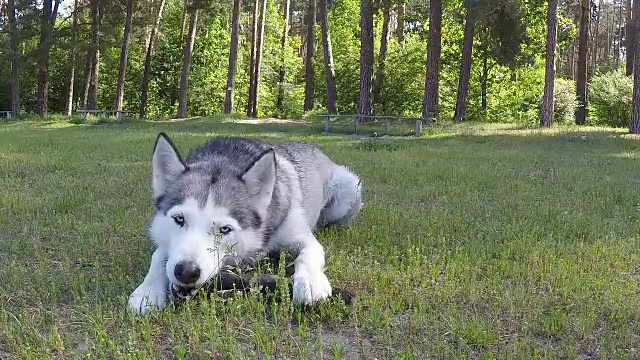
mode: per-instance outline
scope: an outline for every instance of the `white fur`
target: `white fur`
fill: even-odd
[[[332,292],[331,286],[325,272],[325,254],[323,246],[319,243],[309,227],[304,225],[304,214],[300,205],[294,205],[289,216],[275,235],[276,246],[295,246],[299,251],[294,264],[293,287],[293,299],[294,303],[310,305],[314,304],[331,296]]]
[[[303,209],[302,203],[304,200],[298,186],[293,186],[292,191],[289,195],[291,202],[291,208],[288,216],[267,246],[272,249],[287,246],[295,248],[299,251],[294,264],[293,287],[293,303],[312,305],[331,296],[333,290],[325,273],[325,256],[324,249],[313,234],[312,229],[316,221],[308,216]],[[293,164],[282,158],[278,158],[278,166],[285,169],[284,173],[291,174],[290,181],[297,181]]]
[[[164,308],[166,304],[167,294],[167,281],[163,270],[166,256],[162,249],[156,249],[152,256],[148,273],[141,284],[134,290],[129,299],[129,307],[135,312],[139,314],[144,314],[152,310],[156,309],[160,310]]]
[[[210,196],[204,208],[200,209],[196,201],[190,198],[183,203],[172,208],[166,215],[159,213],[154,217],[150,229],[150,238],[158,248],[154,253],[149,271],[143,282],[132,294],[129,301],[130,309],[139,314],[143,314],[154,308],[161,309],[165,306],[167,295],[167,281],[172,285],[185,286],[175,276],[174,271],[175,265],[182,260],[194,261],[200,268],[201,274],[196,283],[188,285],[198,287],[218,273],[223,264],[225,255],[243,257],[259,248],[260,244],[257,234],[251,229],[242,229],[235,219],[231,218],[226,209],[216,206]],[[181,227],[176,224],[172,216],[179,213],[185,218],[185,226]],[[234,230],[226,235],[219,234],[218,229],[223,226],[231,226]],[[141,298],[148,293],[153,294],[146,301],[145,306],[140,306]]]
[[[323,212],[322,217],[324,222],[333,223],[337,225],[346,225],[350,223],[363,206],[361,199],[361,180],[353,173],[343,166],[338,165],[334,170],[328,182],[326,189],[326,197],[335,199],[331,206],[327,207]]]

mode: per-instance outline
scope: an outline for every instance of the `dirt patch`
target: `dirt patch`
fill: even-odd
[[[231,122],[242,124],[292,124],[305,125],[309,125],[309,123],[302,120],[281,119],[271,118],[264,119],[251,119],[235,120]]]

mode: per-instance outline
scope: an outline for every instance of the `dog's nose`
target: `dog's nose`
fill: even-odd
[[[200,269],[195,262],[186,260],[178,262],[174,268],[174,274],[179,281],[187,285],[195,283],[199,279],[200,275]]]

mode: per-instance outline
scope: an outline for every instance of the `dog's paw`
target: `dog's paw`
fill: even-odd
[[[301,269],[296,271],[293,278],[293,299],[294,303],[309,305],[313,305],[322,300],[329,298],[332,294],[332,288],[326,275],[321,271],[310,271],[306,269]]]
[[[145,284],[142,284],[136,288],[129,298],[128,305],[130,310],[139,315],[143,315],[153,310],[162,310],[166,305],[167,297],[167,293],[165,289],[160,287],[149,286]]]

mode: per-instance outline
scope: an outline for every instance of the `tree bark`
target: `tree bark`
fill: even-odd
[[[259,20],[258,25],[258,40],[256,46],[256,57],[254,71],[255,72],[254,76],[253,99],[251,113],[252,117],[258,117],[259,89],[261,73],[261,64],[264,40],[264,31],[266,15],[267,0],[261,0],[261,4]]]
[[[438,104],[439,88],[439,73],[441,53],[442,0],[430,0],[429,28],[427,50],[426,70],[422,116],[427,121],[436,117]]]
[[[630,77],[633,73],[634,63],[635,41],[635,32],[636,34],[633,18],[632,4],[632,0],[626,0],[626,24],[625,28],[626,32],[626,75]]]
[[[555,55],[557,39],[557,14],[558,0],[548,0],[547,19],[546,53],[545,68],[545,80],[540,125],[542,127],[551,127],[553,123],[554,107],[555,65]]]
[[[633,66],[633,72],[634,84],[633,89],[632,112],[629,128],[629,132],[635,134],[640,133],[640,61],[634,61]],[[633,0],[633,13],[636,14],[633,16],[634,30],[637,34],[640,29],[640,16],[635,16],[640,14],[640,0]],[[636,59],[640,59],[640,35],[633,38],[635,42],[634,51],[634,56]]]
[[[87,80],[87,93],[86,108],[90,110],[96,110],[98,101],[97,99],[99,82],[99,67],[100,63],[99,40],[100,22],[101,18],[100,5],[100,0],[90,0],[91,25],[90,44],[90,49],[88,53],[90,65]]]
[[[123,107],[123,103],[124,89],[126,73],[128,50],[132,24],[133,8],[133,0],[127,0],[125,22],[119,62],[119,67],[114,106],[114,111],[120,111]]]
[[[308,111],[313,109],[314,101],[314,77],[313,58],[315,51],[315,35],[316,13],[316,0],[308,0],[308,8],[306,20],[307,29],[306,38],[305,74],[305,88],[304,107],[304,111]]]
[[[48,98],[49,72],[50,39],[52,30],[52,18],[56,15],[53,13],[52,0],[44,0],[41,18],[40,41],[38,51],[38,84],[35,111],[36,114],[43,117],[47,117],[48,106],[47,102]],[[60,0],[56,0],[57,4]]]
[[[199,9],[195,8],[190,11],[189,25],[187,37],[183,52],[183,60],[180,83],[178,99],[179,102],[178,107],[177,118],[185,118],[187,114],[188,94],[189,78],[192,54],[195,41],[197,23],[198,13]]]
[[[279,111],[283,111],[284,93],[284,87],[286,72],[286,66],[285,62],[286,56],[286,46],[288,38],[289,27],[290,19],[290,0],[284,0],[285,5],[284,10],[284,17],[285,15],[283,34],[281,40],[281,64],[279,72],[278,89],[278,93],[277,97],[276,106]]]
[[[592,63],[593,61],[592,70],[590,73],[590,78],[596,74],[597,66],[598,47],[598,43],[599,25],[601,21],[602,0],[600,0],[597,7],[596,16],[596,20],[593,38],[592,57]]]
[[[230,49],[229,54],[227,79],[224,106],[224,114],[231,114],[233,107],[233,101],[235,86],[235,77],[237,62],[238,39],[239,25],[239,20],[241,1],[239,0],[234,0],[232,13],[231,36]]]
[[[621,1],[620,4],[619,8],[618,27],[618,38],[616,56],[615,58],[616,62],[616,67],[618,67],[620,63],[620,58],[619,54],[620,54],[623,42],[623,34],[622,30],[623,26],[623,5]],[[591,11],[588,12],[591,13]]]
[[[372,4],[371,0],[360,0],[360,83],[358,109],[358,115],[367,116],[372,114],[372,88],[373,66],[373,49],[374,45],[373,32],[373,17]],[[362,121],[366,118],[359,118],[358,121]]]
[[[67,95],[65,101],[65,112],[67,116],[71,116],[73,109],[74,92],[75,78],[75,69],[76,59],[78,26],[78,0],[74,0],[74,5],[72,17],[72,35],[71,33],[72,41],[71,48],[69,56],[69,70],[67,90]]]
[[[324,60],[324,66],[326,82],[326,91],[327,109],[328,113],[333,114],[337,113],[336,106],[335,74],[332,50],[327,11],[328,11],[326,0],[320,0],[319,7],[319,12],[321,28]]]
[[[474,27],[475,15],[473,9],[467,8],[467,13],[465,17],[465,22],[463,34],[462,56],[459,74],[459,79],[456,103],[454,117],[454,121],[464,121],[466,118],[466,103],[469,85],[474,33]]]
[[[486,45],[482,53],[482,64],[481,87],[481,108],[483,116],[486,116],[487,108],[487,86],[489,74],[489,70],[488,63],[489,52]]]
[[[381,90],[383,85],[386,56],[388,44],[390,16],[390,5],[389,0],[385,0],[383,3],[383,21],[380,46],[378,60],[378,65],[373,85],[373,102],[379,104],[380,102]]]
[[[247,116],[251,118],[252,114],[253,104],[255,100],[254,97],[255,77],[256,57],[256,52],[258,32],[259,1],[260,0],[254,0],[253,5],[252,28],[251,46],[250,57],[250,69],[249,74],[250,78],[248,99],[247,106]]]
[[[406,10],[406,4],[401,4],[403,5],[399,5],[396,9],[397,15],[397,21],[396,36],[399,43],[403,46],[404,46],[404,34],[405,20],[404,18]]]
[[[165,4],[165,0],[160,0],[160,3],[156,19],[151,31],[146,51],[142,84],[141,95],[141,102],[139,115],[139,119],[145,119],[148,101],[148,93],[151,71],[151,65],[156,37],[162,16]]]
[[[20,101],[18,55],[18,41],[15,4],[14,0],[8,0],[7,5],[8,17],[10,34],[9,41],[9,53],[11,61],[11,76],[10,81],[11,103],[11,107],[12,115],[16,117],[20,115]]]
[[[581,0],[580,8],[581,14],[578,38],[579,41],[576,86],[576,91],[578,103],[575,114],[575,124],[583,124],[586,122],[587,90],[586,82],[587,78],[587,62],[588,36],[590,15],[590,0]]]

